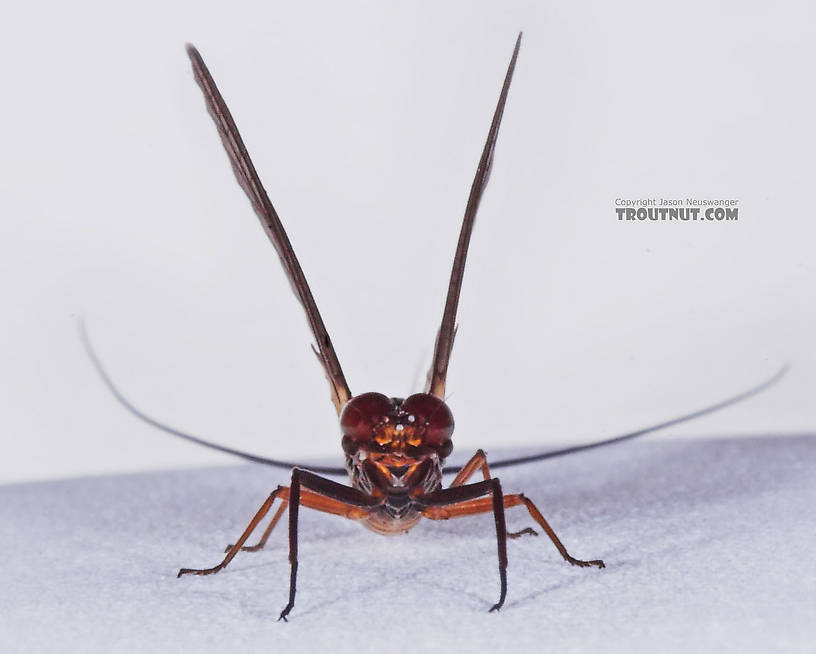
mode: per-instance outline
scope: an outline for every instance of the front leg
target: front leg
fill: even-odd
[[[293,468],[288,495],[289,509],[289,545],[290,579],[289,600],[277,619],[286,621],[295,603],[298,562],[298,523],[299,509],[301,505],[321,511],[357,520],[363,519],[369,515],[372,507],[382,504],[382,500],[352,488],[299,468]]]
[[[289,558],[291,567],[290,580],[289,601],[278,618],[284,620],[294,606],[297,572],[298,523],[299,507],[303,506],[323,512],[358,521],[369,516],[372,507],[382,504],[382,500],[365,494],[359,491],[301,469],[295,468],[292,473],[292,482],[290,487],[279,486],[266,500],[236,543],[230,547],[223,561],[214,567],[205,569],[180,569],[178,577],[186,574],[205,575],[216,573],[223,569],[242,548],[247,539],[267,514],[276,499],[281,499],[282,505],[267,530],[269,532],[288,504],[290,509],[289,518]]]
[[[415,498],[416,503],[421,506],[420,513],[424,516],[435,520],[437,513],[456,509],[464,505],[482,503],[485,507],[481,512],[486,512],[492,509],[496,531],[499,567],[500,581],[500,596],[498,601],[491,607],[490,612],[500,609],[506,599],[507,585],[506,567],[508,563],[506,546],[507,538],[504,509],[504,500],[500,482],[497,477],[472,484],[442,489]],[[482,497],[491,494],[490,498]],[[488,501],[490,508],[486,508]]]

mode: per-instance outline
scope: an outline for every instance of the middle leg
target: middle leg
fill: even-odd
[[[468,462],[462,468],[456,476],[450,486],[452,488],[464,485],[477,471],[481,470],[484,480],[491,480],[491,472],[487,461],[486,454],[482,449],[478,449]],[[537,536],[538,534],[532,527],[527,527],[523,529],[515,532],[506,532],[508,538],[515,539],[525,535]]]
[[[264,548],[272,532],[288,506],[288,501],[284,499],[258,542],[252,546],[245,546],[241,547],[241,551],[250,552],[255,552]],[[226,546],[224,551],[229,552],[234,545],[230,544]]]
[[[524,505],[533,519],[538,523],[551,540],[564,559],[571,564],[581,567],[595,566],[599,568],[605,568],[603,560],[582,560],[571,556],[550,525],[532,501],[521,493],[504,496],[503,501],[505,510],[516,506]],[[424,517],[436,520],[442,520],[490,512],[493,508],[488,498],[481,498],[441,507],[430,507],[423,512]]]

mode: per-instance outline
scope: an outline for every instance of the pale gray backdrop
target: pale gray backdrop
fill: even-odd
[[[606,436],[679,414],[751,386],[790,361],[793,371],[778,387],[742,406],[672,431],[671,435],[729,435],[813,430],[816,422],[811,390],[816,380],[812,191],[814,138],[814,21],[809,3],[494,2],[140,3],[127,7],[83,1],[18,5],[6,13],[0,44],[3,91],[2,195],[0,389],[0,482],[232,461],[150,430],[124,413],[103,388],[80,345],[75,324],[80,314],[111,373],[128,396],[146,411],[204,436],[275,457],[341,457],[336,422],[323,375],[309,349],[311,336],[275,255],[233,177],[182,48],[186,40],[198,45],[228,101],[307,273],[353,391],[412,392],[429,361],[465,200],[516,34],[524,29],[524,40],[488,187],[472,242],[448,387],[457,422],[456,453],[514,445],[543,447]],[[612,211],[615,197],[737,197],[741,220],[728,224],[620,224]]]

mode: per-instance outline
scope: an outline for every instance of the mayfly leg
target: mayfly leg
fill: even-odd
[[[301,505],[320,511],[356,520],[364,519],[370,514],[371,508],[381,504],[382,500],[366,494],[360,491],[296,467],[292,472],[288,496],[289,508],[289,547],[290,577],[289,600],[277,619],[286,621],[295,603],[298,562],[298,525],[299,509]]]
[[[288,506],[288,500],[283,500],[272,519],[259,540],[254,546],[245,546],[241,547],[241,551],[248,552],[255,552],[264,548],[272,532]],[[230,544],[226,546],[224,551],[228,553],[234,545]]]
[[[343,517],[354,520],[360,520],[369,516],[371,508],[380,504],[382,500],[365,494],[359,491],[296,467],[292,472],[291,483],[289,487],[280,486],[268,497],[236,543],[230,547],[223,561],[212,568],[200,569],[183,568],[178,572],[179,577],[186,574],[201,575],[213,574],[225,568],[241,549],[248,538],[268,513],[276,499],[280,499],[282,503],[263,536],[268,535],[287,506],[290,510],[289,517],[289,544],[290,578],[289,601],[281,613],[279,619],[284,619],[293,608],[296,591],[298,560],[298,522],[300,506]]]
[[[479,511],[480,513],[493,512],[496,532],[500,581],[500,599],[491,607],[490,612],[500,609],[504,603],[507,591],[507,576],[506,571],[508,563],[507,552],[507,536],[504,507],[504,500],[500,482],[496,477],[479,482],[439,490],[417,498],[417,503],[424,507],[420,510],[424,517],[435,519],[436,512],[449,510],[457,506],[478,502],[490,507]],[[484,498],[479,500],[475,498]]]
[[[540,526],[549,537],[558,551],[566,561],[573,565],[581,567],[589,567],[593,566],[604,569],[605,565],[602,560],[581,560],[571,556],[550,525],[532,501],[522,494],[510,495],[505,498],[505,507],[507,508],[524,504],[531,516]]]
[[[463,467],[456,476],[450,486],[452,488],[464,485],[477,471],[481,470],[484,479],[488,481],[492,477],[484,450],[479,449]],[[515,532],[505,532],[508,538],[515,539],[525,535],[537,536],[538,534],[532,527],[527,527],[523,529]]]
[[[183,568],[178,571],[177,578],[186,574],[201,575],[215,574],[227,566],[237,553],[241,550],[242,546],[266,515],[273,504],[277,496],[289,489],[279,486],[276,490],[272,492],[262,505],[242,534],[236,543],[228,548],[226,556],[219,564],[213,567],[204,569],[195,569]],[[285,503],[282,508],[286,506]]]
[[[504,510],[517,506],[524,505],[533,519],[538,523],[551,540],[556,548],[564,559],[571,564],[581,567],[588,567],[592,566],[604,569],[605,565],[602,560],[581,560],[570,555],[566,548],[547,521],[532,501],[522,494],[512,494],[503,497]],[[482,498],[462,502],[448,506],[429,507],[423,511],[423,517],[434,520],[444,520],[487,513],[493,510],[492,504],[488,498]]]
[[[467,482],[477,471],[481,470],[484,480],[491,480],[491,473],[486,458],[486,454],[483,450],[479,449],[461,469],[456,476],[449,487],[456,487],[461,486]]]

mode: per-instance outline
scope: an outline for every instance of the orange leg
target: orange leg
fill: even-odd
[[[479,449],[463,467],[456,476],[450,486],[453,487],[461,486],[467,482],[477,471],[481,469],[484,479],[489,480],[491,475],[484,450]]]
[[[251,548],[242,548],[245,542],[270,510],[276,498],[282,500],[282,504],[255,549],[260,549],[264,545],[269,534],[276,524],[289,502],[289,488],[280,486],[267,498],[236,543],[228,548],[225,557],[222,562],[212,568],[200,569],[194,569],[182,568],[176,576],[180,577],[185,574],[206,575],[218,572],[227,566],[237,553],[243,549],[255,550]],[[355,520],[364,519],[368,514],[368,510],[359,506],[355,506],[306,490],[300,490],[300,504],[309,508]]]
[[[551,540],[564,559],[571,564],[582,567],[593,566],[600,568],[606,567],[602,560],[595,560],[585,561],[572,557],[539,510],[529,499],[522,494],[505,495],[503,499],[505,509],[521,505],[525,506],[533,519],[538,523]],[[439,507],[428,507],[422,510],[423,516],[433,520],[443,520],[491,512],[493,508],[490,498],[481,498]]]
[[[265,530],[262,536],[257,544],[253,546],[245,546],[241,547],[241,551],[250,552],[258,551],[264,548],[271,533],[277,524],[282,515],[288,506],[288,501],[284,500],[273,517],[270,523]],[[225,548],[224,552],[229,552],[233,545],[232,543]]]
[[[450,486],[451,488],[461,486],[467,482],[479,469],[481,471],[485,480],[491,479],[491,473],[486,458],[486,454],[483,450],[479,449],[463,467],[456,476]],[[507,532],[507,536],[512,539],[525,535],[537,536],[538,534],[533,528],[528,527],[516,532]]]
[[[179,570],[177,577],[187,574],[202,575],[206,575],[215,573],[227,566],[241,548],[247,539],[267,514],[277,496],[281,495],[284,490],[288,490],[281,486],[274,490],[262,505],[241,536],[238,540],[228,551],[221,563],[211,568],[203,569],[193,569],[183,568]]]

